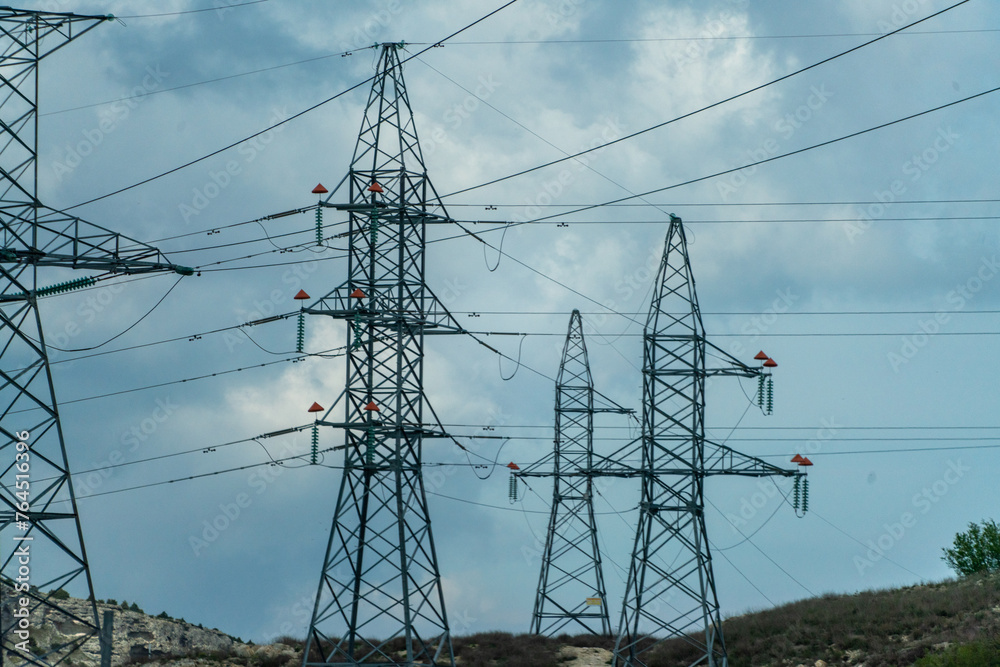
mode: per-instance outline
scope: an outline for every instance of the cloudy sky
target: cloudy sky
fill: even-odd
[[[989,94],[814,149],[810,148],[995,89],[1000,8],[988,0],[972,0],[912,28],[712,108],[698,110],[808,67],[954,4],[951,0],[853,0],[837,2],[523,0],[405,65],[405,75],[431,179],[452,214],[503,247],[504,258],[453,228],[433,228],[426,269],[429,285],[471,330],[532,334],[490,337],[489,343],[523,364],[500,359],[468,338],[431,339],[425,379],[429,401],[454,434],[509,437],[465,441],[485,461],[531,463],[551,450],[553,382],[570,311],[583,311],[596,387],[624,405],[640,408],[641,328],[626,316],[644,313],[670,212],[685,219],[706,327],[717,346],[749,361],[760,348],[777,360],[774,415],[747,408],[753,385],[719,381],[709,390],[707,416],[712,437],[779,464],[798,451],[812,457],[810,513],[798,520],[771,484],[736,478],[709,481],[707,516],[724,616],[820,594],[913,584],[948,577],[940,549],[971,521],[997,516],[996,337],[1000,332],[997,96]],[[343,364],[318,357],[294,363],[294,319],[236,330],[241,322],[293,311],[298,289],[320,296],[341,282],[347,268],[337,247],[311,247],[313,214],[237,225],[315,202],[313,185],[334,186],[347,171],[368,91],[364,85],[250,141],[241,141],[372,76],[377,42],[406,41],[411,56],[503,4],[461,1],[347,3],[315,0],[102,2],[47,0],[28,8],[119,15],[43,62],[40,96],[39,195],[50,207],[69,208],[176,168],[231,144],[233,148],[135,188],[71,210],[78,215],[154,245],[201,275],[127,280],[43,301],[47,341],[66,350],[97,346],[152,312],[123,336],[91,353],[52,352],[53,370],[97,596],[128,601],[261,642],[281,634],[304,635],[328,535],[340,472],[298,461],[155,485],[307,452],[308,434],[251,441],[255,436],[307,423],[310,403],[331,404],[344,385]],[[457,447],[434,440],[424,451],[445,598],[454,633],[528,629],[552,485],[536,479],[519,504],[507,502],[507,469],[473,468]],[[618,618],[639,486],[617,480],[597,500],[612,618]],[[476,186],[692,113],[698,113],[581,158],[483,187]],[[307,323],[306,351],[319,352],[344,343],[344,323],[314,318]],[[610,453],[634,433],[626,417],[601,416],[596,447]],[[249,500],[235,519],[219,519],[238,497]],[[653,191],[621,205],[575,209]],[[499,232],[500,222],[549,219]],[[335,446],[341,436],[326,429],[320,446]]]

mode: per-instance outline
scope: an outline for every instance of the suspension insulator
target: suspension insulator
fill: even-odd
[[[323,241],[323,219],[322,208],[321,206],[316,209],[316,242],[317,246],[322,245]]]
[[[517,497],[517,481],[515,475],[511,473],[509,484],[509,498],[511,502],[516,502],[518,498]]]
[[[809,485],[808,478],[803,479],[803,490],[802,513],[803,515],[808,512],[809,504]]]
[[[765,375],[758,375],[758,404],[759,408],[764,409],[765,382]]]
[[[296,350],[298,353],[302,353],[304,348],[305,322],[304,313],[300,312],[298,315],[297,327]]]
[[[311,464],[316,466],[318,455],[318,440],[319,442],[318,426],[314,424],[312,428],[311,439]]]
[[[59,294],[95,285],[98,281],[92,277],[84,277],[41,288],[35,291],[36,298]]]
[[[766,385],[767,387],[766,395],[767,393],[766,402],[766,414],[768,415],[772,414],[773,410],[773,379],[768,376]]]
[[[796,476],[794,480],[793,497],[793,509],[797,514],[800,506],[801,490],[801,477]]]
[[[355,312],[353,324],[353,338],[351,348],[353,350],[358,350],[361,346],[362,342],[361,339],[362,331],[360,319],[360,315]]]
[[[373,427],[369,427],[367,434],[366,461],[367,465],[372,465],[374,460],[375,444],[374,429]]]

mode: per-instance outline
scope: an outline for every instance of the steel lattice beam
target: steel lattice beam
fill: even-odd
[[[444,435],[439,426],[429,427],[423,385],[425,333],[457,332],[460,328],[426,286],[424,277],[426,225],[447,218],[427,176],[403,78],[396,44],[384,44],[348,177],[349,204],[329,205],[349,213],[348,275],[346,281],[304,311],[348,320],[347,368],[344,422],[318,421],[345,432],[345,464],[304,655],[305,667],[366,664],[455,665],[422,473],[423,438]]]
[[[86,642],[101,634],[94,595],[38,307],[38,299],[67,289],[41,280],[51,267],[129,274],[171,270],[188,276],[192,270],[170,264],[154,248],[42,205],[37,196],[37,82],[39,61],[109,18],[22,10],[0,7],[0,250],[0,624],[2,665],[56,665],[80,658],[74,653]],[[33,625],[43,618],[78,629],[64,645],[48,645],[18,633],[22,598],[28,602]],[[73,612],[52,594],[62,588],[90,602],[85,612]],[[26,544],[31,557],[22,555]]]

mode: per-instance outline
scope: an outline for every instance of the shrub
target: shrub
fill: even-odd
[[[972,574],[994,572],[1000,571],[1000,527],[993,519],[983,521],[981,525],[974,523],[970,523],[968,531],[956,534],[953,548],[944,548],[942,560],[960,576],[967,576]]]
[[[976,642],[951,648],[943,654],[929,655],[922,658],[915,663],[913,667],[1000,667],[1000,643],[994,642]]]
[[[61,588],[51,593],[51,597],[56,600],[66,600],[70,598],[70,596],[68,592]]]

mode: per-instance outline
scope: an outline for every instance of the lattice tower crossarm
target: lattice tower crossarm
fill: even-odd
[[[0,419],[0,658],[0,665],[55,665],[67,662],[85,643],[101,636],[92,582],[38,307],[39,298],[96,283],[92,276],[65,282],[53,281],[52,268],[131,274],[170,270],[188,276],[193,270],[171,264],[154,248],[43,205],[38,198],[38,62],[109,18],[6,8],[0,10],[0,165]],[[30,643],[23,635],[19,616],[23,608],[29,611],[32,626],[39,627],[43,618],[60,625],[77,628],[64,645],[47,644],[39,634]],[[68,607],[55,593],[62,590],[89,601],[83,610]],[[27,577],[22,568],[26,557],[30,562]]]
[[[694,659],[689,663],[725,667],[728,663],[704,513],[704,479],[711,474],[758,476],[771,475],[796,476],[797,472],[780,468],[714,443],[705,443],[705,386],[708,375],[756,376],[761,371],[748,367],[716,348],[712,352],[731,361],[731,367],[706,370],[706,341],[682,220],[672,216],[643,335],[643,404],[640,475],[642,484],[639,517],[614,656],[615,665],[645,666],[651,650],[664,639],[676,638],[689,644]]]
[[[345,439],[344,468],[303,660],[305,667],[366,664],[455,665],[422,473],[423,439],[447,435],[431,417],[423,386],[425,334],[458,332],[462,330],[425,284],[426,225],[448,219],[426,173],[395,43],[381,45],[381,56],[347,179],[348,203],[331,205],[336,189],[324,204],[349,213],[347,280],[304,311],[349,321],[343,422],[328,419],[331,410],[317,423],[342,429]]]

